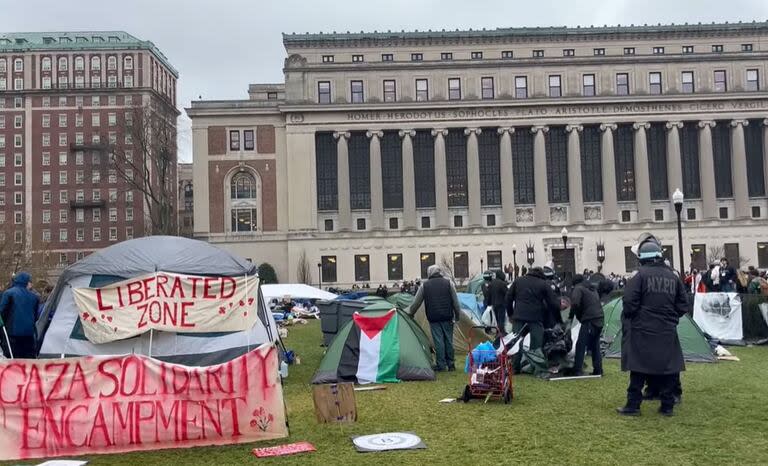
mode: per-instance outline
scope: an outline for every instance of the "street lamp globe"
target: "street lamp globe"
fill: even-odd
[[[682,205],[684,201],[684,195],[680,189],[679,188],[674,191],[672,198],[673,203],[676,207],[678,206],[682,206]]]

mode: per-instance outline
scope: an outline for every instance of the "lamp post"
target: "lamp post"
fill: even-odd
[[[526,259],[529,266],[529,268],[533,265],[535,258],[535,253],[533,245],[529,243],[529,244],[526,245]]]
[[[318,272],[319,289],[322,289],[322,263],[318,262],[317,264]]]
[[[604,242],[600,241],[601,242],[597,242],[596,248],[597,254],[597,260],[599,264],[598,267],[598,272],[602,271],[603,264],[605,260],[605,246]]]
[[[512,247],[513,259],[513,279],[517,279],[518,277],[518,268],[516,260],[517,247],[514,243]]]
[[[563,242],[563,249],[566,250],[567,248],[568,231],[567,228],[564,227],[561,231],[561,235]]]
[[[681,278],[685,277],[684,257],[683,248],[681,217],[682,207],[683,209],[684,196],[681,190],[679,188],[674,191],[672,198],[677,218],[678,247],[679,254]]]
[[[480,273],[482,274],[484,270],[484,260],[481,256],[480,260],[481,266]]]

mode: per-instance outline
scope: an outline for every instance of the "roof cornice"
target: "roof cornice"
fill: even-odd
[[[437,31],[366,32],[352,33],[315,33],[291,34],[283,33],[283,43],[286,49],[325,47],[329,48],[422,45],[498,43],[517,43],[551,41],[610,40],[626,39],[715,37],[753,35],[768,35],[768,22],[752,22],[669,25],[643,25],[588,27],[526,27],[473,30]]]

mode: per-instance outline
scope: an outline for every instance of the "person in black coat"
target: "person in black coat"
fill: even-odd
[[[630,381],[627,393],[627,402],[625,406],[617,409],[618,414],[635,416],[640,414],[640,406],[643,400],[642,389],[647,380],[658,389],[661,400],[660,414],[669,416],[673,414],[674,401],[673,388],[679,373],[685,370],[683,355],[677,331],[679,320],[687,311],[685,284],[663,262],[661,244],[651,235],[639,244],[638,253],[641,265],[637,273],[626,285],[623,300],[622,326],[623,330],[621,359],[622,371],[630,371]]]
[[[586,350],[591,351],[592,359],[593,375],[602,375],[602,364],[600,344],[600,338],[604,321],[604,315],[599,295],[582,276],[578,274],[573,277],[573,290],[571,296],[571,309],[569,319],[577,318],[581,325],[575,349],[574,376],[582,376],[584,359]]]
[[[493,306],[493,310],[500,336],[506,335],[505,328],[505,324],[507,317],[506,305],[507,283],[504,279],[504,273],[497,269],[491,280],[485,280],[488,285],[483,288],[484,296],[484,306]]]
[[[534,267],[524,276],[519,278],[513,282],[506,295],[506,311],[513,324],[513,331],[516,335],[522,330],[523,326],[528,325],[528,331],[530,335],[529,351],[542,350],[544,335],[544,322],[546,317],[560,311],[560,302],[545,277],[542,268]],[[514,372],[520,372],[522,352],[517,352],[514,361]]]

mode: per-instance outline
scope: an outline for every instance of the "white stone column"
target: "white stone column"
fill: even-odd
[[[652,218],[651,204],[650,177],[647,143],[647,134],[646,130],[650,128],[650,124],[646,122],[632,124],[635,131],[634,138],[634,177],[636,200],[638,207],[638,220],[641,222],[650,222]]]
[[[601,142],[602,192],[603,190],[603,210],[602,215],[604,223],[615,223],[618,219],[618,207],[616,187],[616,180],[614,150],[613,133],[617,128],[617,124],[600,124],[600,130],[603,131]]]
[[[414,156],[412,139],[416,134],[415,130],[402,130],[398,133],[402,140],[402,162],[403,184],[403,221],[405,229],[415,229],[417,225],[415,186]]]
[[[467,138],[467,173],[468,193],[469,223],[469,227],[478,227],[482,226],[482,214],[480,169],[478,137],[482,130],[479,128],[468,128],[463,132]]]
[[[449,216],[447,194],[447,176],[446,159],[445,138],[448,134],[448,129],[433,129],[431,133],[435,138],[434,145],[435,186],[435,192],[436,226],[439,228],[445,228],[449,227]]]
[[[512,152],[511,135],[515,133],[515,128],[509,127],[501,127],[496,130],[501,135],[500,144],[500,164],[502,215],[502,222],[504,226],[513,226],[516,222],[516,216],[513,167]]]
[[[711,128],[715,127],[716,121],[700,121],[698,124],[700,129],[699,134],[700,178],[703,215],[703,219],[715,219],[719,217],[717,210],[716,191],[714,160]]]
[[[732,120],[731,125],[731,163],[733,194],[735,203],[735,218],[740,219],[745,219],[751,217],[749,202],[748,181],[746,151],[744,129],[750,122],[747,120]]]
[[[535,201],[534,220],[537,225],[548,225],[550,222],[550,212],[548,196],[546,150],[545,135],[549,129],[547,126],[533,126],[530,131],[534,134],[534,146],[533,150],[534,160],[534,177]]]
[[[683,191],[683,180],[682,159],[679,129],[683,128],[683,123],[679,121],[666,122],[667,134],[667,171],[669,198],[671,200],[676,189]]]
[[[371,226],[373,230],[380,230],[384,228],[383,188],[382,173],[381,148],[380,141],[383,136],[383,131],[367,131],[366,134],[370,141],[370,182],[371,204]]]
[[[349,174],[349,164],[348,141],[351,135],[350,132],[334,132],[333,136],[337,141],[337,184],[338,190],[337,194],[339,231],[348,231],[351,227],[350,181]]]
[[[584,223],[584,216],[583,193],[581,174],[582,175],[581,161],[580,138],[580,134],[583,130],[583,125],[573,125],[569,124],[564,128],[568,134],[568,149],[567,162],[569,189],[569,201],[570,205],[569,212],[569,223],[574,224]]]

